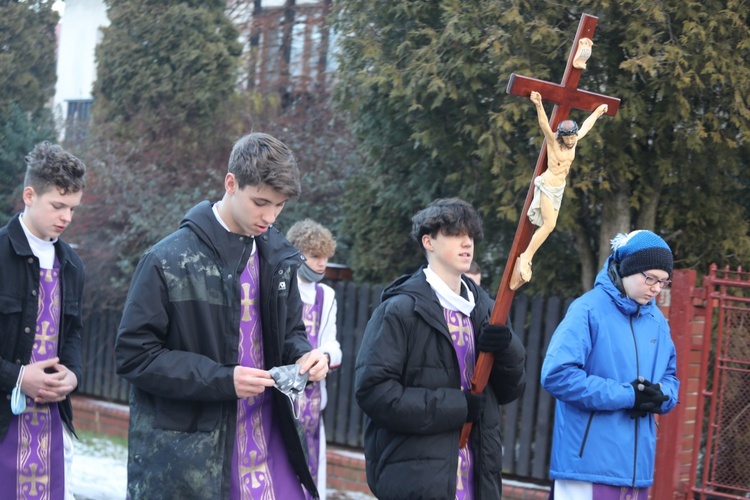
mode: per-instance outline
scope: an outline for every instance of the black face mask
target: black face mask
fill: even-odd
[[[309,282],[313,283],[317,283],[321,281],[326,273],[317,273],[310,268],[305,262],[298,268],[298,273],[301,277]]]

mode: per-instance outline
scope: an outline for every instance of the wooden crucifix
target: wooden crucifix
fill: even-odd
[[[505,92],[530,98],[533,91],[539,93],[544,101],[551,102],[555,105],[548,123],[552,130],[556,130],[562,121],[567,119],[571,109],[576,109],[595,112],[601,105],[606,105],[605,115],[615,116],[619,108],[620,99],[581,90],[577,88],[581,74],[592,51],[592,41],[598,18],[584,13],[581,18],[568,60],[561,85],[515,74],[511,75]],[[498,325],[504,325],[509,313],[515,290],[525,282],[516,283],[511,287],[512,278],[520,255],[528,247],[534,232],[534,226],[527,215],[533,199],[536,186],[534,181],[548,168],[547,139],[544,139],[517,229],[508,257],[489,322]],[[495,355],[481,351],[478,358],[472,379],[472,393],[481,393],[487,384]],[[471,423],[466,423],[461,431],[460,447],[466,446],[471,429]]]

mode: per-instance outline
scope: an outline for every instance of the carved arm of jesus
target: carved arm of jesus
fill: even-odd
[[[607,112],[608,108],[607,104],[600,104],[592,113],[583,123],[577,135],[579,140],[585,136],[593,127],[598,118]]]
[[[540,93],[536,91],[531,91],[530,99],[535,105],[537,112],[539,125],[544,135],[547,142],[553,142],[555,139],[555,135],[551,128],[545,111],[542,102],[542,97]]]

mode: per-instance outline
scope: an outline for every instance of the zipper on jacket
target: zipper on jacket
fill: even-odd
[[[637,456],[639,428],[639,423],[640,417],[635,419],[635,437],[634,442],[635,440],[634,452],[633,475],[632,483],[631,488],[635,488],[636,479],[637,461]]]
[[[639,422],[640,418],[633,419],[635,427],[634,452],[632,484],[631,487],[635,488],[637,468],[638,439],[639,431]],[[640,304],[633,315],[630,316],[629,321],[632,337],[633,337],[636,363],[636,377],[640,376],[639,356],[636,336],[633,325],[633,316],[638,314],[640,308]]]
[[[635,313],[629,317],[629,324],[634,343],[635,356],[636,366],[636,377],[640,376],[639,355],[637,343],[636,336],[633,325],[633,316],[637,315],[640,308],[640,304]]]
[[[579,458],[582,457],[587,440],[591,425],[593,420],[594,414],[594,412],[591,412],[591,413],[588,420],[579,452]]]
[[[247,245],[243,245],[243,249],[238,258],[237,264],[230,269],[232,276],[232,293],[234,294],[229,303],[234,305],[237,298],[242,299],[241,284],[242,275],[245,269],[240,265],[243,261],[245,253],[247,250]],[[242,314],[240,310],[239,316],[237,319],[237,330],[239,333],[239,328],[241,324],[241,318]],[[226,353],[232,350],[232,346],[226,343],[223,350]],[[233,319],[237,312],[233,307],[232,310],[232,315]],[[235,342],[239,343],[239,337],[237,337]],[[249,259],[248,259],[245,265],[246,268]],[[238,359],[238,354],[236,358],[233,362]],[[249,258],[253,258],[252,253]]]

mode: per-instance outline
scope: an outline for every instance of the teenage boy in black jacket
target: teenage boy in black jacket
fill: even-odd
[[[356,399],[366,415],[365,450],[368,485],[380,500],[411,499],[500,499],[502,453],[499,405],[508,403],[519,397],[525,389],[525,349],[510,328],[487,324],[493,303],[485,292],[464,276],[472,262],[475,241],[482,237],[481,220],[472,206],[460,199],[438,199],[413,217],[412,236],[426,254],[427,264],[412,275],[399,278],[383,291],[383,300],[368,323],[355,367]],[[479,351],[494,352],[495,358],[488,385],[481,394],[470,394],[470,383]],[[459,449],[460,431],[466,422],[473,422],[468,445]]]
[[[71,247],[59,238],[72,221],[74,210],[80,205],[85,184],[85,165],[58,145],[42,142],[26,156],[27,168],[22,195],[25,209],[0,230],[0,396],[0,469],[0,484],[8,498],[26,498],[32,489],[44,498],[61,499],[70,494],[70,466],[72,459],[72,407],[69,394],[76,389],[82,374],[81,349],[81,304],[84,282],[84,269],[82,261]]]
[[[219,203],[202,202],[189,211],[177,230],[150,249],[140,260],[130,287],[115,346],[117,372],[131,383],[128,472],[128,494],[131,499],[283,498],[292,500],[318,496],[297,431],[292,406],[285,395],[274,389],[270,368],[297,363],[310,382],[323,379],[328,371],[327,359],[319,350],[311,348],[301,316],[302,306],[295,276],[302,256],[272,224],[288,200],[300,194],[299,174],[294,156],[285,144],[266,134],[252,133],[238,140],[233,147],[224,183],[225,195]]]

